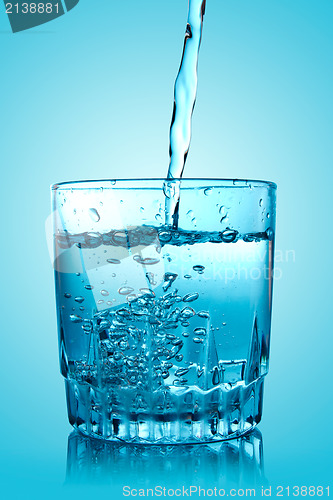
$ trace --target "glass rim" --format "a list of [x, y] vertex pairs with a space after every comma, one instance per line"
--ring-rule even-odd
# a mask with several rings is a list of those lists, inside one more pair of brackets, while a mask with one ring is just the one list
[[[102, 179], [67, 181], [56, 183], [51, 185], [51, 191], [66, 190], [81, 190], [97, 189], [101, 188], [106, 189], [116, 189], [123, 184], [128, 183], [139, 183], [138, 186], [131, 186], [131, 188], [149, 189], [153, 189], [153, 187], [141, 185], [142, 183], [155, 182], [164, 183], [164, 181], [179, 181], [182, 183], [190, 183], [218, 182], [225, 185], [215, 187], [237, 188], [252, 187], [270, 188], [276, 190], [277, 186], [273, 181], [267, 181], [250, 179], [204, 178], [175, 178], [171, 179], [161, 178], [147, 178], [136, 178]], [[201, 188], [208, 188], [207, 184]]]

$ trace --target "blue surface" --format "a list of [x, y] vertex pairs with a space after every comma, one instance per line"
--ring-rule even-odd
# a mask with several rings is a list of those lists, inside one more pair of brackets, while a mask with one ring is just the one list
[[[111, 482], [82, 486], [65, 483], [67, 442], [71, 428], [67, 422], [63, 382], [59, 373], [52, 269], [45, 240], [44, 225], [50, 211], [49, 184], [72, 179], [166, 175], [168, 160], [168, 132], [172, 109], [173, 83], [178, 69], [186, 20], [187, 0], [128, 2], [82, 0], [69, 14], [33, 30], [12, 35], [4, 7], [0, 5], [1, 74], [2, 246], [2, 366], [3, 372], [1, 422], [1, 490], [5, 499], [89, 497], [100, 494], [122, 498], [121, 489]], [[194, 117], [193, 139], [185, 175], [268, 179], [278, 183], [277, 255], [281, 278], [275, 281], [270, 372], [266, 381], [263, 420], [259, 427], [263, 437], [266, 484], [332, 486], [332, 436], [330, 431], [333, 402], [330, 377], [333, 342], [331, 332], [332, 273], [331, 250], [332, 118], [332, 93], [333, 3], [329, 0], [244, 0], [230, 1], [208, 0], [200, 64], [198, 99]], [[138, 479], [131, 477], [133, 488]]]

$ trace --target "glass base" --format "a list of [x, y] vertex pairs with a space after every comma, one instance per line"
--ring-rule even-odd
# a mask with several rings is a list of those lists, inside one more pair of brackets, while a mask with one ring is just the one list
[[203, 391], [195, 387], [182, 388], [166, 387], [152, 394], [139, 394], [128, 388], [116, 391], [102, 391], [86, 383], [82, 383], [69, 379], [65, 379], [69, 422], [85, 435], [110, 441], [121, 441], [146, 444], [157, 444], [198, 443], [219, 441], [238, 437], [250, 431], [260, 422], [262, 413], [263, 388], [264, 378], [262, 377], [249, 384], [230, 386], [230, 384], [221, 385], [208, 391]]

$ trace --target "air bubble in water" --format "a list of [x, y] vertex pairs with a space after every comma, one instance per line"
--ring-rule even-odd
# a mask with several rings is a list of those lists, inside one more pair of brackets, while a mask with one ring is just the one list
[[194, 329], [194, 334], [200, 336], [205, 336], [206, 334], [206, 329], [202, 327], [199, 327]]
[[167, 272], [169, 273], [165, 273], [164, 277], [164, 281], [163, 290], [166, 291], [170, 288], [172, 284], [176, 279], [178, 276], [178, 274]]
[[184, 307], [186, 308], [183, 308], [180, 314], [180, 315], [183, 319], [187, 319], [194, 316], [195, 314], [195, 312], [193, 308], [189, 307]]
[[195, 265], [194, 267], [193, 265], [193, 270], [199, 273], [200, 274], [202, 274], [205, 269], [205, 267], [201, 265]]
[[150, 272], [147, 272], [146, 275], [146, 277], [150, 285], [156, 285], [156, 283], [154, 279], [154, 273]]
[[183, 299], [184, 302], [192, 302], [198, 299], [199, 295], [198, 293], [190, 293], [186, 295], [185, 295]]
[[99, 222], [100, 220], [100, 216], [98, 212], [95, 208], [90, 208], [89, 211], [90, 218], [95, 222]]
[[215, 385], [219, 384], [220, 380], [219, 371], [217, 367], [215, 367], [213, 373], [212, 381], [213, 385]]
[[129, 287], [121, 287], [120, 289], [119, 287], [118, 293], [121, 295], [127, 295], [131, 294], [134, 290], [133, 288]]
[[81, 317], [73, 314], [70, 315], [70, 320], [74, 323], [81, 323], [83, 321]]
[[175, 198], [173, 199], [177, 199], [179, 195], [179, 182], [170, 180], [169, 181], [165, 181], [163, 185], [163, 192], [166, 197], [166, 198], [170, 199]]
[[159, 259], [153, 258], [144, 258], [139, 255], [134, 255], [133, 257], [133, 261], [134, 260], [138, 263], [145, 266], [150, 265], [154, 265], [158, 263], [159, 261]]
[[84, 300], [84, 297], [80, 296], [76, 296], [78, 297], [75, 297], [75, 301], [81, 304]]
[[238, 232], [235, 230], [233, 230], [228, 228], [221, 233], [221, 237], [223, 242], [228, 243], [234, 242], [237, 236]]
[[175, 371], [175, 376], [177, 377], [181, 377], [188, 373], [189, 369], [190, 368], [180, 368]]
[[270, 228], [269, 227], [266, 231], [267, 238], [269, 241], [273, 240], [274, 234], [273, 230]]
[[108, 259], [107, 258], [107, 262], [111, 264], [120, 264], [121, 262], [120, 260], [112, 258]]
[[199, 314], [198, 315], [199, 317], [209, 319], [210, 317], [210, 316], [209, 312], [205, 311], [201, 311], [197, 313]]
[[161, 243], [165, 243], [169, 242], [172, 238], [172, 235], [170, 231], [162, 230], [164, 231], [162, 231], [158, 233], [159, 239]]
[[155, 297], [155, 293], [151, 290], [148, 288], [140, 288], [140, 292], [147, 296], [149, 296], [149, 298], [153, 298]]

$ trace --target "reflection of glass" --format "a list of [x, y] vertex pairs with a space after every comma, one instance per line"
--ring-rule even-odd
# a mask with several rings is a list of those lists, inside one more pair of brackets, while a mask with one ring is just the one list
[[256, 485], [264, 483], [263, 464], [263, 451], [262, 434], [256, 429], [241, 438], [213, 443], [190, 445], [153, 445], [129, 444], [117, 442], [112, 443], [87, 437], [75, 431], [68, 438], [67, 479], [70, 483], [90, 481], [100, 481], [121, 488], [125, 485], [132, 485], [133, 488], [144, 485], [146, 487], [159, 485], [196, 485], [214, 487], [220, 487], [232, 485]]
[[[268, 372], [275, 215], [275, 188], [273, 184], [259, 181], [184, 179], [180, 183], [151, 180], [92, 181], [55, 185], [53, 189], [55, 232], [55, 268], [61, 369], [66, 381], [69, 421], [85, 434], [111, 440], [119, 438], [125, 441], [160, 443], [186, 443], [216, 441], [246, 433], [261, 420], [264, 375]], [[166, 225], [165, 198], [177, 200], [177, 227]]]

